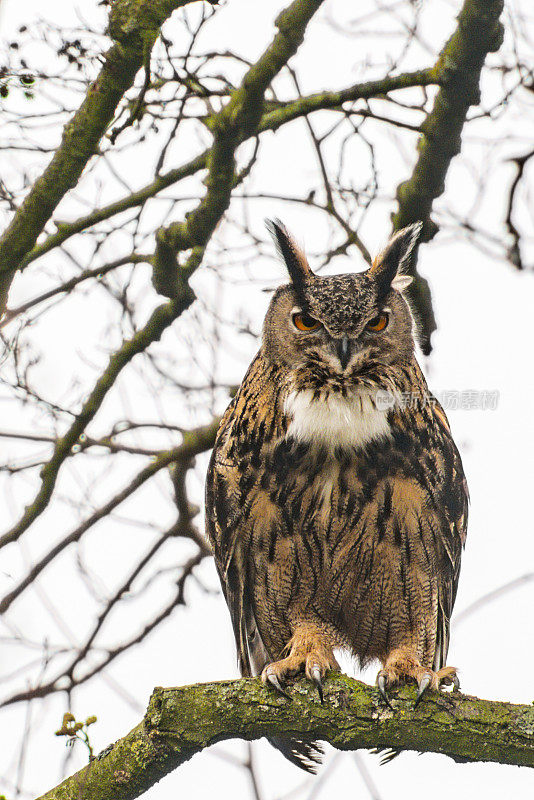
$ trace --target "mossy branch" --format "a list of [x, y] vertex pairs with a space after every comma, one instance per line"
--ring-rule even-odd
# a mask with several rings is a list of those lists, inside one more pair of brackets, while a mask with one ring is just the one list
[[104, 58], [104, 63], [97, 78], [90, 86], [80, 107], [64, 128], [61, 142], [48, 166], [34, 184], [0, 240], [0, 316], [3, 314], [11, 281], [27, 253], [33, 248], [38, 237], [58, 204], [68, 191], [76, 185], [87, 163], [97, 151], [98, 144], [111, 121], [121, 98], [133, 84], [136, 75], [146, 59], [147, 50], [151, 49], [159, 34], [161, 25], [175, 9], [188, 4], [192, 0], [115, 0], [110, 13], [109, 34], [113, 41]]
[[382, 97], [393, 91], [408, 88], [427, 86], [438, 83], [438, 79], [434, 68], [402, 73], [396, 75], [389, 75], [377, 80], [357, 83], [343, 89], [312, 94], [284, 104], [279, 108], [267, 112], [262, 119], [260, 130], [276, 130], [284, 124], [316, 111], [325, 110], [342, 111], [347, 103], [353, 103], [358, 100]]
[[[454, 32], [443, 48], [433, 70], [435, 79], [440, 86], [433, 105], [421, 126], [422, 133], [418, 145], [418, 158], [410, 178], [399, 185], [397, 192], [398, 210], [393, 216], [393, 227], [395, 231], [421, 219], [424, 224], [422, 240], [427, 241], [433, 237], [438, 228], [430, 218], [433, 201], [444, 192], [446, 176], [452, 159], [461, 151], [461, 135], [470, 106], [480, 103], [480, 79], [483, 66], [488, 53], [498, 50], [503, 40], [503, 27], [500, 20], [504, 4], [502, 0], [465, 0]], [[428, 283], [414, 272], [415, 279], [409, 291], [417, 316], [422, 324], [421, 343], [424, 353], [430, 352], [430, 337], [436, 327]]]
[[[341, 111], [345, 103], [382, 96], [392, 91], [417, 86], [426, 86], [437, 82], [433, 68], [429, 69], [385, 77], [379, 80], [358, 83], [342, 89], [304, 96], [284, 104], [277, 109], [265, 111], [257, 128], [247, 138], [270, 131], [275, 131], [285, 124], [315, 111], [326, 110]], [[74, 235], [130, 209], [141, 205], [165, 189], [205, 169], [208, 163], [209, 148], [196, 157], [180, 166], [160, 175], [140, 189], [118, 200], [70, 222], [63, 222], [57, 225], [57, 231], [51, 234], [24, 256], [19, 265], [21, 269], [60, 245]]]
[[460, 694], [431, 693], [414, 710], [415, 688], [406, 686], [395, 694], [395, 713], [385, 709], [374, 688], [343, 675], [331, 675], [325, 684], [325, 704], [321, 705], [313, 688], [303, 679], [291, 685], [291, 701], [262, 686], [258, 678], [154, 690], [144, 720], [123, 738], [108, 748], [86, 767], [43, 796], [39, 800], [130, 800], [146, 791], [165, 775], [210, 745], [220, 741], [237, 738], [249, 740], [288, 733], [327, 741], [343, 751], [364, 748], [396, 748], [445, 754], [457, 761], [490, 761], [506, 764], [534, 767], [534, 706], [488, 701]]
[[219, 113], [209, 119], [207, 123], [213, 134], [213, 143], [207, 157], [208, 174], [205, 181], [207, 189], [205, 196], [184, 221], [176, 222], [157, 230], [154, 266], [160, 276], [166, 272], [172, 277], [172, 272], [177, 268], [176, 253], [187, 249], [205, 246], [229, 204], [235, 179], [235, 153], [240, 143], [258, 132], [264, 108], [264, 95], [271, 82], [296, 52], [303, 40], [307, 25], [322, 4], [323, 0], [295, 0], [279, 15], [275, 23], [279, 30], [265, 51], [246, 73], [240, 85], [232, 94], [228, 102]]

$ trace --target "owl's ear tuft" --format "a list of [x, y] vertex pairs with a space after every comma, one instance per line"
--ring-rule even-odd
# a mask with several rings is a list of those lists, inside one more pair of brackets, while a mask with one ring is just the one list
[[304, 253], [298, 246], [285, 227], [278, 219], [273, 220], [266, 220], [266, 226], [273, 237], [277, 246], [277, 249], [287, 268], [292, 282], [297, 291], [301, 290], [305, 284], [315, 277], [309, 265]]
[[390, 240], [382, 252], [376, 257], [370, 270], [378, 285], [381, 294], [386, 294], [392, 288], [402, 292], [411, 282], [412, 278], [405, 274], [410, 266], [412, 257], [424, 223], [420, 221], [398, 231]]

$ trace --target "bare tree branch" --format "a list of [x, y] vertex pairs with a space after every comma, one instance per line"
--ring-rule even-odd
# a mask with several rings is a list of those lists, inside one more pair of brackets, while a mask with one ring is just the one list
[[110, 13], [109, 35], [115, 42], [105, 55], [104, 64], [95, 82], [91, 85], [81, 106], [64, 128], [62, 142], [49, 164], [33, 186], [0, 240], [0, 316], [4, 310], [11, 281], [23, 258], [32, 247], [61, 199], [77, 182], [90, 158], [96, 153], [99, 141], [106, 130], [124, 93], [131, 87], [137, 73], [157, 38], [162, 24], [176, 8], [186, 5], [191, 0], [115, 0]]
[[129, 264], [146, 263], [150, 263], [151, 256], [134, 253], [131, 253], [125, 256], [91, 270], [89, 269], [84, 270], [78, 275], [56, 287], [26, 302], [15, 308], [6, 309], [3, 319], [0, 320], [0, 328], [5, 326], [20, 314], [24, 313], [31, 308], [59, 294], [68, 293], [78, 285], [83, 282], [92, 278], [101, 277], [121, 266]]
[[[296, 100], [282, 105], [274, 110], [266, 109], [257, 128], [258, 133], [275, 131], [285, 124], [315, 111], [326, 110], [342, 111], [345, 103], [382, 96], [399, 89], [430, 85], [437, 82], [434, 70], [428, 69], [392, 76], [387, 76], [379, 80], [355, 84], [335, 92], [325, 92], [302, 97]], [[116, 201], [72, 222], [57, 222], [57, 232], [51, 234], [41, 243], [37, 245], [22, 258], [19, 265], [21, 269], [75, 235], [129, 209], [139, 206], [165, 189], [207, 168], [209, 151], [208, 149], [181, 166], [159, 175], [147, 185]], [[247, 138], [252, 137], [257, 133], [253, 130]]]
[[[16, 599], [52, 561], [55, 557], [67, 547], [77, 541], [100, 520], [108, 515], [119, 505], [148, 480], [162, 469], [181, 460], [187, 462], [199, 453], [208, 450], [212, 447], [220, 419], [214, 419], [209, 425], [190, 431], [184, 432], [184, 440], [180, 446], [172, 450], [162, 452], [143, 469], [120, 491], [63, 539], [48, 551], [40, 560], [36, 562], [17, 586], [5, 595], [0, 602], [0, 614], [4, 613]], [[27, 509], [25, 521], [30, 525], [30, 516], [38, 514], [36, 502]]]
[[208, 162], [207, 191], [205, 197], [187, 219], [159, 229], [156, 235], [155, 269], [172, 273], [176, 266], [176, 252], [205, 245], [230, 202], [235, 173], [235, 163], [234, 154], [239, 144], [258, 130], [264, 106], [264, 95], [271, 82], [297, 50], [303, 40], [307, 25], [324, 0], [294, 0], [278, 17], [275, 23], [279, 32], [260, 58], [247, 72], [239, 89], [233, 93], [230, 100], [216, 116], [210, 119], [208, 124], [214, 136]]
[[508, 250], [508, 256], [509, 260], [517, 269], [522, 270], [526, 266], [523, 262], [520, 245], [521, 237], [514, 220], [514, 207], [517, 191], [524, 175], [525, 169], [530, 159], [534, 157], [534, 150], [531, 150], [523, 156], [517, 156], [511, 160], [514, 164], [516, 168], [516, 174], [512, 182], [509, 192], [506, 217], [505, 223], [510, 234], [512, 242]]
[[194, 297], [192, 292], [185, 283], [182, 287], [182, 296], [156, 308], [146, 325], [130, 340], [124, 342], [123, 346], [112, 356], [106, 369], [98, 380], [82, 408], [65, 434], [56, 441], [52, 457], [41, 470], [41, 486], [34, 499], [26, 508], [20, 520], [0, 538], [0, 548], [18, 539], [46, 508], [52, 495], [60, 468], [71, 453], [73, 447], [101, 406], [107, 394], [113, 386], [120, 372], [135, 356], [144, 351], [149, 344], [159, 340], [165, 330], [191, 303]]

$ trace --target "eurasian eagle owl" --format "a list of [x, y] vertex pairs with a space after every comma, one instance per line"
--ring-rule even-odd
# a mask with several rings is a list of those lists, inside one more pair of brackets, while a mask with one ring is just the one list
[[[242, 675], [261, 675], [263, 681], [282, 691], [285, 678], [302, 671], [316, 684], [322, 700], [322, 679], [327, 669], [338, 669], [334, 648], [345, 648], [363, 664], [374, 658], [381, 662], [376, 685], [388, 705], [387, 688], [401, 680], [414, 679], [419, 687], [418, 701], [426, 689], [457, 682], [455, 668], [445, 666], [462, 549], [466, 534], [468, 495], [460, 457], [443, 410], [430, 393], [414, 354], [413, 319], [402, 293], [411, 280], [403, 273], [420, 230], [419, 223], [397, 233], [366, 272], [321, 277], [312, 272], [306, 258], [280, 223], [270, 226], [291, 279], [274, 293], [264, 323], [262, 345], [220, 424], [210, 464], [207, 485], [207, 527], [236, 639]], [[317, 757], [316, 744], [281, 738], [273, 742], [294, 762], [310, 770]]]

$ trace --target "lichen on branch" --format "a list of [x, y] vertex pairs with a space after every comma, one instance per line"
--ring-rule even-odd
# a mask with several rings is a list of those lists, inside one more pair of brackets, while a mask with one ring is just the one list
[[[461, 151], [461, 136], [469, 108], [480, 102], [480, 83], [481, 73], [488, 53], [498, 50], [502, 42], [503, 28], [500, 18], [504, 5], [503, 0], [465, 0], [459, 16], [456, 29], [443, 48], [433, 69], [435, 80], [440, 86], [432, 107], [421, 126], [422, 133], [418, 145], [418, 157], [410, 177], [398, 186], [397, 193], [398, 209], [392, 219], [394, 231], [420, 220], [424, 222], [422, 241], [427, 241], [435, 235], [437, 227], [430, 217], [434, 200], [444, 192], [446, 178], [452, 159]], [[414, 271], [414, 281], [408, 292], [420, 324], [420, 341], [423, 351], [428, 354], [431, 348], [431, 336], [436, 327], [428, 282]]]
[[86, 767], [43, 796], [39, 800], [131, 800], [139, 796], [164, 776], [210, 745], [220, 741], [237, 738], [248, 740], [287, 733], [324, 740], [343, 750], [366, 748], [395, 748], [445, 754], [457, 761], [491, 761], [534, 768], [534, 706], [493, 702], [455, 693], [430, 693], [414, 711], [415, 687], [404, 686], [395, 693], [395, 711], [384, 708], [374, 688], [343, 675], [331, 674], [325, 685], [325, 702], [321, 705], [313, 687], [303, 678], [290, 686], [291, 701], [262, 685], [259, 678], [154, 690], [144, 720], [128, 734], [106, 750]]

